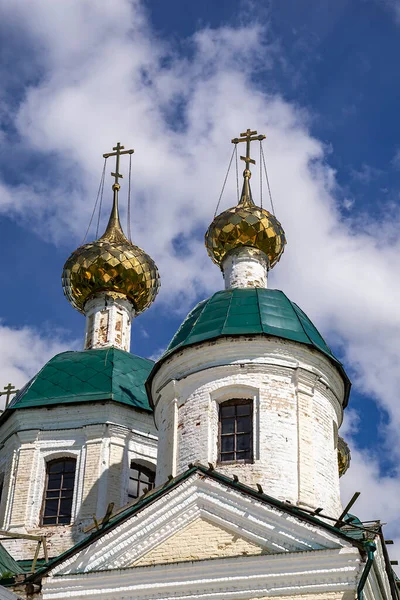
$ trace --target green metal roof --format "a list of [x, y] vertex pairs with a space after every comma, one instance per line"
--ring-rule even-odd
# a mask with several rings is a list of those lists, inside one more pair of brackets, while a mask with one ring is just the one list
[[[272, 289], [254, 288], [237, 288], [217, 292], [208, 299], [201, 302], [190, 312], [180, 327], [163, 355], [152, 371], [152, 376], [163, 361], [174, 352], [182, 348], [205, 341], [225, 336], [251, 335], [258, 334], [273, 336], [305, 344], [323, 353], [338, 367], [345, 381], [346, 391], [345, 406], [347, 403], [350, 386], [350, 382], [342, 366], [306, 314], [281, 291]], [[148, 391], [150, 381], [146, 384]]]
[[20, 566], [8, 552], [1, 543], [0, 545], [0, 579], [7, 578], [11, 577], [15, 575], [24, 573], [24, 570]]
[[133, 355], [127, 352], [112, 347], [105, 349], [98, 349], [79, 352], [70, 351], [59, 354], [52, 358], [39, 372], [13, 399], [4, 415], [16, 409], [55, 405], [70, 403], [110, 400], [141, 409], [151, 411], [144, 384], [153, 366], [153, 361]]

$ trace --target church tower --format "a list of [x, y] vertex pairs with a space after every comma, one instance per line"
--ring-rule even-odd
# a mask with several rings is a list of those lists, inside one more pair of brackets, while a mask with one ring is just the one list
[[154, 367], [147, 383], [159, 433], [157, 472], [158, 483], [185, 471], [189, 463], [211, 464], [221, 473], [232, 476], [253, 487], [258, 486], [273, 497], [313, 510], [322, 507], [327, 515], [338, 516], [342, 510], [339, 492], [338, 449], [338, 430], [348, 398], [350, 383], [342, 367], [305, 313], [281, 291], [267, 288], [268, 273], [281, 258], [286, 242], [284, 231], [275, 216], [254, 203], [250, 185], [250, 142], [266, 137], [248, 130], [232, 143], [245, 142], [247, 148], [242, 193], [238, 204], [215, 217], [205, 236], [207, 250], [212, 260], [221, 267], [226, 288], [197, 305], [189, 314], [172, 340], [165, 354]]
[[[144, 388], [144, 384], [154, 362], [129, 353], [131, 320], [151, 305], [159, 289], [159, 275], [154, 261], [141, 249], [129, 241], [121, 227], [118, 204], [120, 155], [130, 153], [119, 144], [106, 156], [116, 156], [113, 189], [113, 206], [105, 233], [98, 239], [79, 247], [66, 261], [62, 276], [63, 289], [70, 304], [86, 316], [84, 352], [64, 352], [52, 358], [32, 380], [19, 392], [0, 418], [0, 435], [3, 442], [0, 451], [0, 472], [3, 482], [0, 528], [20, 534], [46, 536], [49, 556], [55, 556], [69, 548], [83, 537], [85, 527], [93, 522], [93, 515], [102, 518], [108, 508], [116, 510], [141, 495], [146, 480], [149, 489], [154, 485], [157, 437], [152, 414]], [[25, 540], [7, 544], [16, 558], [33, 559], [36, 543]]]

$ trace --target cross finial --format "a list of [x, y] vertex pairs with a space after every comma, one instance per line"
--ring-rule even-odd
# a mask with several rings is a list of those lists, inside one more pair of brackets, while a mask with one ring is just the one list
[[7, 407], [9, 403], [11, 396], [16, 394], [19, 390], [18, 390], [10, 383], [6, 386], [4, 386], [4, 392], [0, 392], [0, 396], [1, 396], [5, 395], [6, 397], [5, 407]]
[[262, 141], [266, 136], [261, 134], [257, 136], [257, 131], [252, 131], [249, 129], [247, 129], [246, 132], [240, 133], [240, 137], [232, 139], [232, 143], [237, 144], [242, 142], [246, 142], [246, 156], [240, 156], [240, 159], [246, 163], [246, 171], [248, 171], [250, 176], [250, 164], [255, 164], [255, 160], [250, 158], [250, 145], [251, 141]]
[[125, 150], [123, 146], [118, 142], [116, 146], [112, 148], [114, 152], [103, 154], [103, 158], [108, 158], [111, 156], [116, 156], [116, 165], [115, 172], [110, 173], [115, 179], [112, 189], [116, 191], [120, 189], [119, 178], [123, 178], [123, 175], [119, 173], [120, 156], [126, 154], [134, 154], [134, 149]]

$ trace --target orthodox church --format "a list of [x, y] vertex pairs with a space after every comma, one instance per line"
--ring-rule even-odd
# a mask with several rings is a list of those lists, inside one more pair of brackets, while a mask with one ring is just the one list
[[396, 600], [400, 596], [379, 520], [363, 523], [340, 500], [339, 476], [349, 467], [350, 453], [338, 433], [349, 397], [350, 382], [343, 367], [305, 313], [280, 290], [267, 288], [268, 273], [280, 260], [287, 240], [277, 217], [254, 203], [250, 183], [250, 143], [264, 138], [249, 129], [232, 143], [245, 142], [243, 186], [238, 204], [216, 216], [206, 232], [205, 243], [210, 258], [221, 268], [225, 288], [202, 301], [190, 312], [157, 362], [129, 352], [132, 320], [152, 304], [161, 285], [156, 265], [149, 255], [130, 241], [121, 228], [118, 205], [120, 156], [133, 152], [118, 144], [108, 156], [116, 156], [112, 211], [104, 235], [74, 251], [65, 263], [62, 278], [64, 292], [71, 305], [86, 317], [84, 350], [64, 352], [52, 358], [10, 402], [0, 417], [0, 575], [0, 599], [149, 600], [291, 600]]

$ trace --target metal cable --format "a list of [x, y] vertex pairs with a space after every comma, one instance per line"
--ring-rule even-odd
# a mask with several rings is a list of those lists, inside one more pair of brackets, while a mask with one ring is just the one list
[[129, 157], [129, 171], [128, 192], [128, 200], [127, 221], [127, 228], [128, 238], [132, 243], [131, 234], [131, 178], [132, 158], [132, 154], [130, 154]]
[[96, 231], [96, 239], [98, 239], [100, 222], [101, 218], [102, 205], [103, 201], [103, 194], [104, 190], [105, 176], [106, 164], [107, 158], [105, 158], [105, 161], [103, 169], [102, 179], [101, 181], [99, 191], [100, 189], [100, 199], [98, 217]]
[[261, 151], [264, 167], [266, 178], [269, 195], [273, 215], [275, 216], [275, 211], [273, 202], [272, 197], [268, 175], [267, 171], [265, 158], [263, 149], [261, 144]]
[[216, 215], [219, 207], [224, 190], [231, 166], [231, 165], [236, 148], [236, 144], [235, 147], [231, 156], [231, 157], [226, 175], [224, 181], [221, 192], [216, 208], [214, 215], [214, 219]]
[[261, 209], [263, 206], [263, 198], [262, 171], [262, 142], [260, 139], [260, 161], [259, 159], [260, 165], [260, 203]]
[[239, 185], [238, 165], [238, 160], [237, 147], [237, 143], [235, 146], [236, 168], [236, 175], [237, 193], [237, 202], [239, 203], [240, 198]]
[[[81, 245], [83, 245], [87, 237], [94, 217], [99, 199], [101, 193], [104, 186], [105, 173], [106, 165], [106, 161], [107, 159], [104, 160], [103, 170], [98, 190], [95, 203], [92, 214], [90, 219], [89, 224], [83, 239]], [[97, 233], [96, 236], [97, 238]]]

